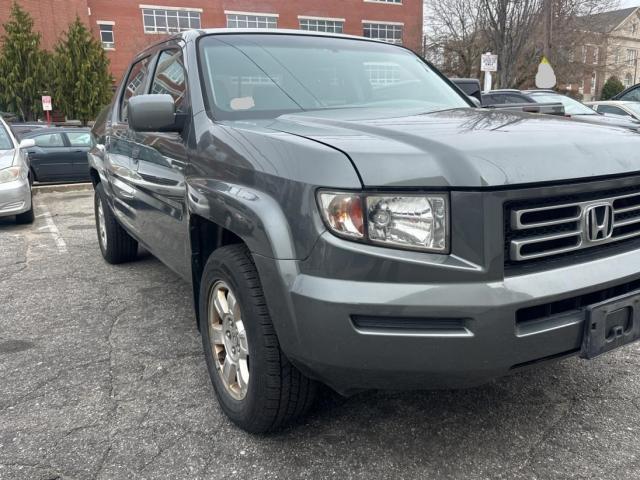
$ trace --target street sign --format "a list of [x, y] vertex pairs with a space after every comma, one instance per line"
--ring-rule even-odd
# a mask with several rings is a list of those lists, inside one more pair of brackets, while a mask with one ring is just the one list
[[51, 96], [42, 96], [42, 103], [43, 111], [52, 111], [52, 101]]
[[496, 72], [498, 65], [498, 56], [490, 53], [486, 53], [481, 55], [481, 72]]

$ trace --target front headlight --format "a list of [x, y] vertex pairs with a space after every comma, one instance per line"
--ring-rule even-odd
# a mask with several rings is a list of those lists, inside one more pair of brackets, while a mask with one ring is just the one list
[[0, 169], [0, 183], [5, 183], [17, 180], [22, 177], [22, 171], [21, 167], [17, 166], [12, 166], [4, 169]]
[[373, 243], [398, 248], [418, 250], [437, 253], [448, 253], [449, 245], [448, 237], [449, 227], [448, 221], [449, 209], [448, 194], [365, 194], [319, 191], [318, 201], [323, 218], [330, 230], [337, 235], [348, 239]]

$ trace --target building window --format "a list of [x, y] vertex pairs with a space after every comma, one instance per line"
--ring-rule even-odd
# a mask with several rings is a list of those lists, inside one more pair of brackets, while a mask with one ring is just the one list
[[114, 22], [98, 21], [101, 42], [104, 49], [111, 50], [115, 48], [114, 33]]
[[637, 23], [634, 22], [631, 27], [631, 33], [634, 35], [636, 35], [637, 31]]
[[620, 51], [617, 47], [614, 52], [614, 64], [616, 65], [620, 63]]
[[624, 82], [625, 88], [627, 88], [631, 87], [632, 83], [632, 77], [630, 73], [627, 73], [625, 76]]
[[597, 93], [597, 72], [594, 71], [592, 74], [591, 79], [590, 93], [594, 95]]
[[593, 64], [598, 64], [599, 58], [599, 47], [594, 47], [593, 50]]
[[583, 94], [584, 92], [584, 87], [585, 81], [584, 83], [584, 78], [581, 78], [579, 85], [579, 93]]
[[331, 19], [308, 17], [299, 17], [300, 27], [301, 30], [336, 33], [343, 33], [344, 19]]
[[587, 48], [588, 47], [584, 46], [582, 48], [582, 63], [587, 63]]
[[145, 33], [156, 33], [163, 34], [176, 33], [192, 29], [197, 29], [201, 27], [201, 10], [196, 10], [160, 8], [146, 7], [142, 9]]
[[627, 49], [627, 61], [628, 63], [632, 63], [636, 60], [637, 56], [637, 51], [634, 49]]
[[403, 24], [379, 23], [367, 22], [363, 22], [364, 37], [396, 44], [402, 44], [403, 30]]
[[265, 28], [277, 28], [277, 20], [278, 16], [274, 14], [258, 14], [234, 12], [225, 12], [227, 19], [227, 28], [258, 28], [256, 29]]
[[371, 84], [374, 88], [387, 86], [400, 82], [400, 68], [397, 64], [380, 62], [371, 62], [364, 64], [366, 70]]

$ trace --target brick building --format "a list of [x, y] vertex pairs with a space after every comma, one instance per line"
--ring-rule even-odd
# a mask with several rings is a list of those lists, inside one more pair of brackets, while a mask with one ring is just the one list
[[[191, 28], [233, 27], [270, 28], [286, 28], [338, 32], [375, 38], [404, 45], [416, 51], [421, 48], [423, 0], [173, 0], [160, 0], [156, 3], [151, 0], [17, 0], [21, 5], [33, 15], [36, 29], [42, 32], [44, 48], [51, 48], [70, 22], [78, 15], [92, 30], [96, 38], [100, 39], [110, 59], [114, 77], [118, 81], [133, 55], [147, 45], [160, 40], [163, 36]], [[8, 16], [12, 0], [0, 0], [0, 21], [4, 22]]]

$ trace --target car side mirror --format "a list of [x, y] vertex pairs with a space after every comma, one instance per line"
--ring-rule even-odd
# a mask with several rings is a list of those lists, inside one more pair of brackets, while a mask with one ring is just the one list
[[467, 95], [467, 98], [474, 104], [476, 108], [481, 108], [482, 106], [481, 102], [475, 97], [471, 95]]
[[171, 95], [165, 94], [147, 94], [145, 95], [140, 95], [130, 98], [127, 108], [128, 115], [127, 115], [129, 127], [134, 131], [145, 132], [177, 131], [181, 130], [176, 113], [175, 103]]
[[33, 148], [36, 144], [34, 139], [24, 139], [20, 141], [19, 148], [22, 149], [26, 149]]

